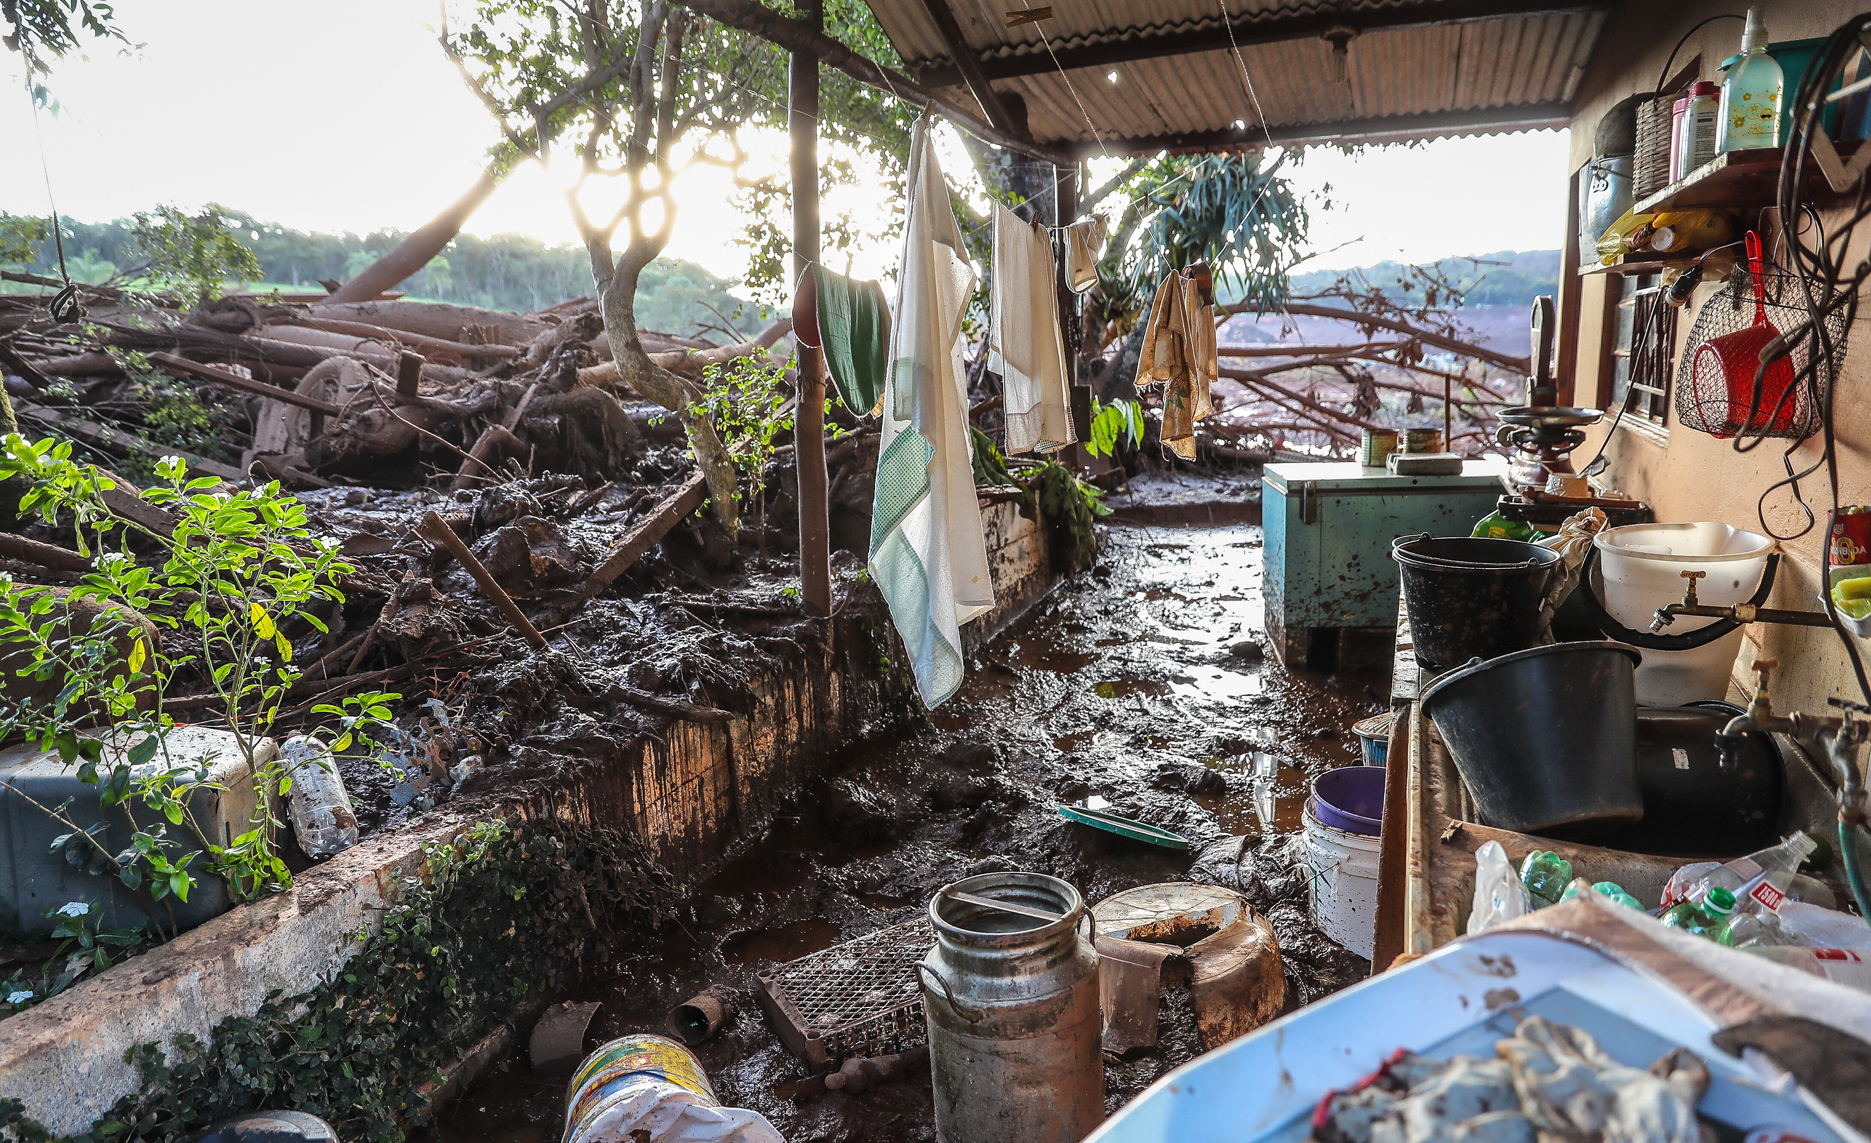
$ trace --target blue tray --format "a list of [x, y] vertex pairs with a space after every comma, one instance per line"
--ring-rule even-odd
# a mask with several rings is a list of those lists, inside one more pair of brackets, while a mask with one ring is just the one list
[[1189, 839], [1180, 834], [1110, 813], [1078, 806], [1060, 805], [1057, 812], [1068, 820], [1112, 833], [1126, 838], [1169, 849], [1187, 851], [1192, 847]]

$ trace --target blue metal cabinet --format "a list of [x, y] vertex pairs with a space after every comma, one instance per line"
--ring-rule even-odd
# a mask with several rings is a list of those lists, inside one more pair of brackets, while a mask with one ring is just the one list
[[1267, 631], [1273, 647], [1284, 663], [1322, 665], [1321, 657], [1336, 657], [1340, 631], [1396, 628], [1399, 576], [1389, 551], [1394, 537], [1421, 534], [1467, 536], [1503, 493], [1504, 464], [1496, 460], [1470, 460], [1458, 476], [1400, 476], [1348, 462], [1274, 464], [1265, 467], [1263, 483], [1264, 572], [1263, 591]]

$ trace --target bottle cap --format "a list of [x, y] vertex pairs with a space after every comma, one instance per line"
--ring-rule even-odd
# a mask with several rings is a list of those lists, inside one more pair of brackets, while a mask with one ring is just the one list
[[1734, 895], [1730, 890], [1718, 886], [1710, 889], [1704, 900], [1704, 906], [1709, 912], [1719, 916], [1725, 916], [1733, 912], [1736, 902]]
[[1691, 88], [1689, 94], [1691, 99], [1706, 96], [1718, 96], [1721, 88], [1713, 82], [1704, 80], [1696, 82]]

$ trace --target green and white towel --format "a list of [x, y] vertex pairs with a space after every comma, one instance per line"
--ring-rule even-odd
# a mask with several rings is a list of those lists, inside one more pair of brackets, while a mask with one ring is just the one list
[[908, 212], [890, 347], [890, 368], [885, 388], [869, 569], [886, 600], [909, 657], [925, 705], [935, 707], [953, 695], [965, 675], [958, 628], [994, 607], [979, 506], [974, 489], [961, 342], [962, 318], [976, 280], [938, 163], [926, 114], [913, 128], [908, 186]]

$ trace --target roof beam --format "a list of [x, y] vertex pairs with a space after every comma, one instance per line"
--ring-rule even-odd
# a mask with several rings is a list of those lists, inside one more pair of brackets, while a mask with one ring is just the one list
[[1156, 154], [1160, 152], [1222, 152], [1257, 149], [1271, 143], [1282, 146], [1321, 143], [1384, 143], [1447, 135], [1554, 128], [1569, 125], [1573, 111], [1568, 103], [1543, 103], [1513, 106], [1369, 118], [1272, 127], [1264, 131], [1259, 124], [1216, 131], [1134, 138], [1105, 137], [1102, 148], [1096, 142], [1074, 141], [1060, 145], [1082, 157]]
[[1008, 134], [1026, 136], [1027, 131], [1016, 125], [990, 84], [974, 55], [968, 47], [958, 22], [947, 0], [922, 0], [923, 5], [949, 50], [959, 73], [993, 125]]
[[878, 64], [829, 36], [752, 0], [678, 0], [687, 7], [722, 24], [753, 34], [789, 51], [813, 52], [824, 66], [834, 67], [862, 83], [940, 112], [954, 124], [985, 141], [1054, 165], [1071, 166], [1074, 161], [1060, 152], [1000, 130], [954, 102], [906, 76]]
[[[1244, 16], [1233, 23], [1232, 39], [1226, 25], [1149, 35], [1130, 34], [1114, 29], [1106, 42], [1073, 46], [1054, 44], [1052, 52], [1029, 51], [1018, 54], [977, 56], [975, 63], [986, 81], [1082, 68], [1105, 67], [1126, 62], [1200, 52], [1318, 38], [1334, 28], [1348, 27], [1364, 32], [1418, 28], [1515, 17], [1611, 11], [1615, 5], [1604, 0], [1580, 3], [1563, 0], [1413, 0], [1393, 6], [1368, 10], [1342, 10], [1282, 16]], [[956, 52], [954, 62], [916, 68], [919, 80], [930, 87], [950, 87], [965, 83], [961, 61], [965, 52]]]

